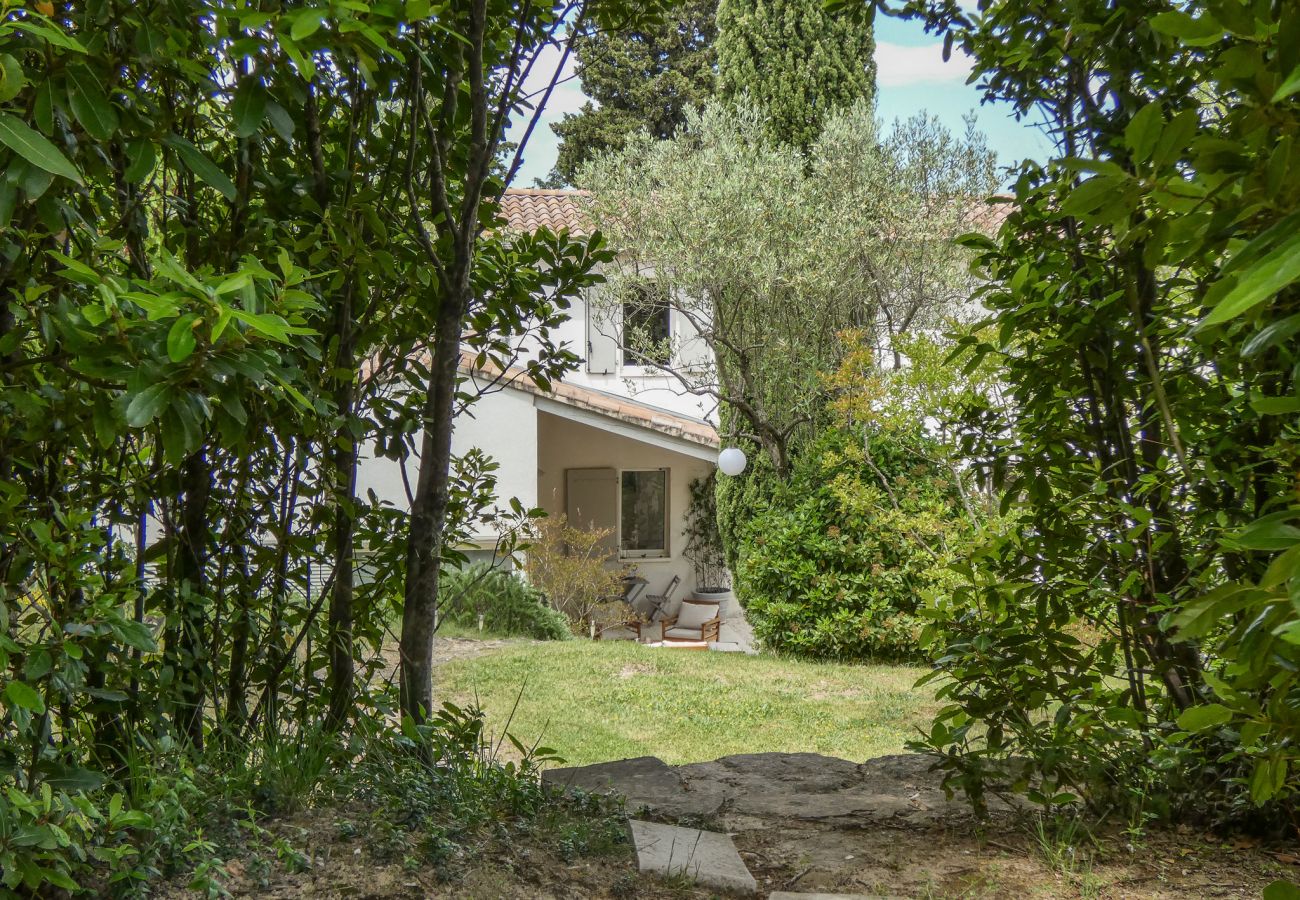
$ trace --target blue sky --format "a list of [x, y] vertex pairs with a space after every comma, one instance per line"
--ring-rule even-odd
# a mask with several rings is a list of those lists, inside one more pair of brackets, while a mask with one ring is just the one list
[[[1044, 158], [1051, 144], [1028, 122], [1016, 122], [1006, 106], [981, 104], [977, 87], [965, 84], [971, 63], [956, 49], [948, 63], [942, 61], [942, 40], [926, 34], [920, 24], [880, 16], [876, 22], [878, 85], [878, 114], [886, 123], [925, 111], [938, 117], [948, 127], [957, 132], [964, 128], [963, 117], [974, 110], [978, 126], [1005, 167], [1027, 157]], [[559, 120], [565, 113], [578, 111], [585, 100], [579, 79], [571, 78], [556, 87], [541, 122], [530, 139], [521, 169], [514, 183], [522, 187], [531, 186], [537, 177], [545, 177], [555, 162], [558, 142], [548, 123]], [[549, 66], [542, 59], [534, 69], [535, 83], [542, 86], [554, 70], [560, 54], [552, 53]], [[521, 136], [522, 128], [517, 125], [509, 137], [515, 141]]]

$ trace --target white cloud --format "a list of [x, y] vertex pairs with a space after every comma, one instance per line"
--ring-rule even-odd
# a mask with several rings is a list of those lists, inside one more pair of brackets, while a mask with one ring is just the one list
[[972, 59], [959, 48], [954, 47], [949, 61], [945, 63], [942, 57], [942, 43], [936, 43], [912, 46], [885, 42], [877, 42], [875, 52], [878, 84], [883, 87], [902, 87], [947, 84], [964, 84], [972, 68]]

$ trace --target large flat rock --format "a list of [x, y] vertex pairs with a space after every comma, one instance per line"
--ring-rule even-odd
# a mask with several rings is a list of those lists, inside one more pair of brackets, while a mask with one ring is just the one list
[[880, 899], [861, 894], [821, 893], [802, 893], [782, 891], [770, 893], [767, 900], [880, 900]]
[[[970, 806], [961, 799], [948, 800], [941, 787], [941, 774], [931, 771], [936, 758], [921, 754], [898, 754], [859, 763], [812, 753], [764, 753], [727, 756], [711, 762], [671, 767], [653, 756], [581, 767], [550, 770], [544, 776], [549, 782], [591, 791], [619, 793], [626, 798], [629, 811], [648, 810], [657, 818], [672, 820], [708, 819], [725, 814], [724, 819], [801, 821], [845, 827], [924, 827], [965, 823], [974, 819]], [[1001, 805], [991, 798], [990, 806], [996, 809]]]
[[724, 833], [661, 824], [633, 819], [630, 824], [640, 871], [661, 876], [687, 875], [701, 885], [747, 896], [757, 893], [757, 884], [738, 853], [730, 836]]
[[651, 809], [658, 815], [673, 819], [706, 818], [713, 816], [721, 809], [724, 799], [720, 789], [706, 782], [688, 786], [677, 770], [655, 757], [647, 756], [626, 760], [547, 770], [543, 774], [544, 781], [566, 788], [576, 788], [592, 793], [617, 793], [625, 798], [627, 809], [634, 813], [642, 809]]

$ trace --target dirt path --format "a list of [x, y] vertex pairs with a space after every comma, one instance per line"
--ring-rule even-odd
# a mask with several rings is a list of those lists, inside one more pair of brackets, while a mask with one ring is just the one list
[[[434, 662], [436, 666], [457, 660], [473, 658], [511, 646], [521, 644], [533, 644], [541, 642], [523, 638], [493, 639], [481, 639], [437, 636], [434, 643]], [[386, 663], [383, 674], [384, 679], [390, 679], [395, 683], [400, 656], [397, 641], [389, 641], [382, 647], [381, 654]]]

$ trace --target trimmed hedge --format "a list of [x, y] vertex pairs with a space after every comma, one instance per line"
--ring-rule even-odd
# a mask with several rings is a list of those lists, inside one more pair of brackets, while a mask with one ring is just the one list
[[[888, 481], [894, 500], [868, 464], [861, 436], [832, 428], [799, 456], [790, 480], [743, 525], [737, 555], [737, 590], [756, 635], [769, 648], [819, 659], [847, 661], [919, 659], [919, 610], [929, 594], [947, 589], [954, 575], [945, 567], [969, 550], [977, 529], [964, 515], [951, 473], [895, 438], [872, 437], [871, 460]], [[925, 449], [919, 437], [912, 446]]]

